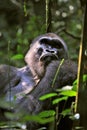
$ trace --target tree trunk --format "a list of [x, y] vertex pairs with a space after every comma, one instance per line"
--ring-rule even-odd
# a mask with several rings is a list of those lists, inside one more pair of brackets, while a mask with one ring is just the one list
[[83, 6], [85, 7], [84, 12], [85, 10], [84, 16], [84, 20], [83, 31], [82, 38], [80, 46], [79, 62], [78, 69], [78, 90], [76, 100], [76, 108], [75, 112], [79, 114], [80, 116], [81, 117], [77, 120], [75, 120], [74, 125], [74, 129], [76, 129], [76, 127], [81, 127], [78, 129], [83, 130], [87, 130], [87, 77], [85, 81], [83, 81], [83, 77], [84, 73], [87, 73], [86, 71], [87, 71], [86, 69], [87, 65], [87, 60], [86, 62], [87, 56], [87, 1], [86, 4]]

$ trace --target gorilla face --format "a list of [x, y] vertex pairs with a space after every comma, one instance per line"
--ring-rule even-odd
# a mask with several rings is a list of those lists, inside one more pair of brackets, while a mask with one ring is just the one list
[[38, 53], [40, 57], [39, 58], [40, 61], [43, 61], [46, 65], [51, 62], [51, 60], [59, 59], [58, 58], [58, 49], [54, 46], [50, 45], [51, 40], [50, 42], [49, 40], [45, 38], [41, 38], [43, 39], [40, 39], [40, 47], [38, 49]]
[[39, 41], [42, 46], [43, 44], [45, 52], [49, 54], [47, 55], [50, 56], [55, 57], [59, 60], [63, 58], [67, 58], [68, 57], [67, 53], [67, 49], [66, 45], [62, 39], [59, 38], [61, 37], [59, 37], [55, 34], [51, 33], [47, 33], [49, 34], [45, 34], [47, 35], [42, 37], [42, 39], [41, 37]]
[[29, 66], [33, 75], [35, 78], [39, 78], [43, 77], [46, 69], [46, 66], [54, 60], [59, 60], [63, 58], [67, 58], [68, 57], [67, 54], [67, 49], [66, 45], [62, 39], [55, 34], [53, 33], [48, 33], [43, 35], [42, 35], [36, 38], [32, 43], [30, 47], [30, 49], [26, 55], [25, 58], [25, 60]]

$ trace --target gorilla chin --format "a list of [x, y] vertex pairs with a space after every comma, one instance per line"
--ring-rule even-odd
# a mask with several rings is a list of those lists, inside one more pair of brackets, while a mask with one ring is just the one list
[[58, 56], [54, 54], [52, 54], [48, 53], [50, 54], [45, 54], [40, 57], [40, 61], [45, 62], [47, 64], [54, 60], [58, 60]]

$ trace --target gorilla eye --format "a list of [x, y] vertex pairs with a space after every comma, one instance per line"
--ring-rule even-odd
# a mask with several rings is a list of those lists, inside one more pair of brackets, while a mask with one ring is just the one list
[[60, 43], [55, 46], [59, 49], [62, 49], [63, 47], [61, 43]]
[[51, 43], [53, 48], [62, 49], [63, 47], [61, 42], [57, 41]]
[[43, 51], [43, 49], [41, 48], [38, 49], [38, 54], [41, 55]]

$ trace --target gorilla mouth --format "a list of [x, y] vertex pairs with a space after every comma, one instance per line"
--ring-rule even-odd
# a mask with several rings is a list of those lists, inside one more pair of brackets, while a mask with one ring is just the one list
[[42, 55], [41, 56], [39, 60], [41, 61], [48, 62], [49, 62], [53, 60], [58, 60], [58, 56], [55, 54], [50, 54], [52, 53], [48, 54], [49, 53]]

